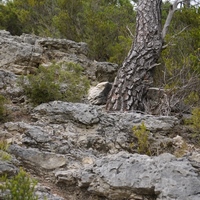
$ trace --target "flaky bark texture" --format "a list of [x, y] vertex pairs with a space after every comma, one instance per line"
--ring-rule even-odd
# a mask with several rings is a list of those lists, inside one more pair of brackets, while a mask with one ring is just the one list
[[152, 72], [153, 68], [157, 65], [157, 61], [160, 55], [161, 50], [162, 46], [161, 25], [161, 0], [139, 0], [138, 5], [137, 11], [136, 26], [136, 32], [133, 44], [131, 49], [121, 68], [119, 70], [114, 82], [113, 86], [109, 95], [106, 107], [108, 111], [127, 111], [136, 110], [145, 111], [146, 94], [153, 81]]

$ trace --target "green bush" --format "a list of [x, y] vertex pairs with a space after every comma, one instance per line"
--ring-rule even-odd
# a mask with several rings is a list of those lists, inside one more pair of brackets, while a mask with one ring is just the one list
[[5, 106], [6, 100], [4, 96], [0, 95], [0, 121], [3, 121], [5, 117], [6, 109], [5, 111]]
[[11, 159], [11, 155], [10, 154], [6, 152], [8, 148], [9, 145], [8, 144], [6, 140], [0, 139], [0, 160], [5, 160], [9, 161]]
[[184, 125], [189, 125], [192, 129], [192, 133], [189, 135], [191, 136], [194, 143], [199, 146], [200, 144], [200, 107], [196, 107], [192, 109], [192, 114], [191, 118], [187, 119], [185, 119], [184, 123], [186, 124]]
[[34, 189], [37, 183], [35, 180], [31, 179], [29, 175], [22, 169], [20, 169], [19, 173], [15, 176], [9, 179], [8, 178], [7, 176], [1, 177], [2, 184], [0, 186], [0, 190], [2, 194], [5, 194], [4, 199], [7, 200], [38, 200], [38, 198], [34, 193]]
[[138, 126], [134, 126], [133, 128], [133, 132], [136, 137], [138, 140], [138, 153], [143, 154], [151, 155], [149, 140], [148, 141], [149, 132], [146, 127], [143, 121], [142, 124]]
[[60, 100], [72, 102], [79, 102], [84, 95], [87, 94], [89, 87], [89, 81], [83, 74], [83, 68], [79, 64], [71, 63], [62, 63], [58, 64], [53, 64], [48, 67], [40, 66], [36, 72], [36, 74], [30, 74], [27, 76], [28, 82], [25, 77], [20, 78], [20, 82], [26, 94], [34, 105], [40, 105], [38, 104], [49, 102], [49, 101]]
[[195, 107], [192, 111], [192, 115], [189, 121], [189, 122], [192, 126], [195, 131], [195, 132], [199, 132], [200, 134], [200, 109], [198, 106], [196, 109]]

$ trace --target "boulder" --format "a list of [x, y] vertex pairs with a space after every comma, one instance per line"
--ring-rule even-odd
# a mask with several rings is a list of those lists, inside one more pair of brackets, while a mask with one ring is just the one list
[[91, 87], [89, 90], [88, 97], [89, 102], [95, 105], [102, 105], [106, 104], [107, 98], [110, 91], [112, 87], [112, 84], [108, 82], [102, 82], [98, 84], [95, 87]]
[[[132, 148], [132, 143], [138, 143], [133, 133], [133, 127], [141, 125], [143, 121], [150, 133], [151, 141], [151, 147], [155, 152], [160, 153], [164, 152], [163, 145], [170, 149], [170, 144], [173, 151], [172, 140], [168, 139], [165, 139], [170, 131], [180, 122], [176, 117], [145, 115], [141, 113], [133, 113], [129, 112], [125, 113], [116, 112], [112, 113], [107, 113], [97, 106], [78, 103], [70, 103], [59, 101], [53, 101], [55, 102], [45, 103], [40, 105], [35, 108], [32, 113], [32, 117], [36, 122], [38, 124], [44, 128], [42, 132], [46, 133], [51, 130], [51, 134], [56, 126], [59, 133], [64, 138], [66, 138], [71, 147], [67, 145], [65, 152], [73, 148], [84, 148], [88, 149], [91, 148], [97, 151], [104, 152], [104, 153], [108, 152], [112, 153], [121, 151], [123, 149], [132, 152], [137, 152], [137, 144]], [[49, 141], [49, 145], [53, 147], [56, 144], [54, 139], [54, 143]], [[32, 141], [30, 134], [26, 141]], [[57, 147], [61, 153], [64, 149], [64, 148]], [[152, 136], [156, 137], [159, 139], [154, 139]], [[77, 147], [72, 147], [72, 143]], [[38, 135], [41, 131], [37, 131]], [[63, 128], [64, 125], [67, 128]], [[25, 133], [27, 138], [28, 135]]]

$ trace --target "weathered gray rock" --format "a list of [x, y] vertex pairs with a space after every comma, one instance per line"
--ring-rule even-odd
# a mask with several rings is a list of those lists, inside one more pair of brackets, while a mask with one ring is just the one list
[[196, 170], [191, 165], [187, 159], [178, 159], [170, 154], [163, 154], [157, 157], [149, 157], [145, 155], [131, 154], [124, 152], [113, 155], [109, 155], [95, 160], [94, 164], [86, 166], [88, 167], [77, 170], [58, 171], [55, 175], [57, 178], [58, 182], [66, 182], [66, 184], [72, 183], [72, 178], [75, 183], [77, 181], [80, 187], [86, 187], [88, 191], [114, 200], [131, 199], [131, 197], [138, 196], [142, 199], [146, 197], [146, 199], [167, 200], [189, 200], [198, 199], [200, 196], [200, 178]]
[[22, 90], [19, 86], [17, 82], [17, 75], [16, 75], [13, 73], [8, 71], [0, 70], [0, 93], [6, 96], [9, 96], [12, 100], [18, 98], [20, 95], [21, 97], [23, 92]]
[[107, 82], [102, 82], [98, 84], [94, 87], [91, 87], [88, 94], [88, 98], [89, 102], [95, 105], [101, 105], [106, 104], [107, 98], [108, 95], [111, 89], [112, 85], [111, 83]]
[[[60, 152], [65, 152], [74, 145], [77, 147], [89, 149], [90, 148], [103, 152], [108, 152], [112, 153], [121, 151], [122, 149], [127, 150], [132, 152], [131, 144], [137, 142], [132, 130], [133, 126], [139, 126], [143, 121], [150, 132], [155, 135], [157, 130], [162, 136], [156, 135], [164, 141], [164, 137], [179, 121], [174, 117], [157, 117], [149, 115], [145, 115], [140, 113], [130, 113], [132, 112], [124, 113], [107, 113], [102, 111], [100, 107], [78, 103], [78, 104], [69, 103], [57, 101], [39, 105], [33, 111], [32, 116], [38, 125], [42, 126], [41, 123], [43, 123], [43, 131], [48, 135], [48, 131], [52, 133], [55, 128], [60, 134], [63, 139], [67, 140], [67, 143], [65, 147], [55, 147]], [[156, 142], [156, 152], [162, 153], [164, 150], [163, 146], [159, 146], [157, 141], [152, 140], [152, 148], [154, 142]], [[55, 142], [54, 143], [49, 142], [50, 146], [55, 146]], [[36, 129], [34, 132], [40, 133]], [[165, 141], [170, 143], [170, 139]], [[44, 127], [45, 123], [47, 127]], [[137, 148], [136, 144], [134, 148]], [[53, 137], [51, 133], [51, 138]]]
[[43, 199], [52, 200], [65, 200], [64, 198], [59, 196], [60, 195], [52, 194], [51, 188], [44, 186], [40, 184], [38, 184], [35, 189], [35, 194], [38, 198], [38, 200], [45, 200]]
[[66, 161], [65, 156], [57, 154], [45, 152], [41, 152], [36, 149], [28, 148], [28, 149], [20, 147], [21, 146], [15, 145], [11, 145], [9, 148], [10, 153], [11, 153], [24, 162], [34, 166], [39, 167], [43, 169], [50, 170], [58, 168], [65, 165], [66, 163]]
[[86, 104], [76, 103], [75, 104], [71, 103], [58, 101], [54, 101], [47, 104], [42, 104], [38, 106], [34, 109], [34, 112], [33, 117], [37, 119], [40, 118], [41, 114], [44, 118], [48, 115], [48, 120], [52, 120], [54, 123], [63, 122], [67, 122], [65, 121], [70, 120], [87, 125], [91, 125], [95, 124], [99, 122], [98, 112], [95, 108], [91, 106]]
[[[18, 132], [22, 135], [21, 140], [21, 146], [15, 145], [10, 145], [10, 151], [23, 165], [39, 174], [43, 174], [69, 192], [72, 198], [79, 200], [75, 196], [77, 189], [81, 194], [94, 195], [95, 200], [99, 198], [114, 200], [128, 199], [169, 200], [194, 200], [199, 198], [200, 182], [198, 159], [195, 158], [191, 161], [186, 158], [177, 158], [170, 154], [164, 154], [152, 157], [130, 153], [136, 151], [130, 147], [132, 142], [137, 143], [132, 131], [132, 127], [139, 125], [144, 122], [151, 134], [151, 137], [156, 136], [150, 145], [155, 145], [159, 153], [162, 153], [164, 147], [157, 142], [158, 132], [162, 141], [167, 140], [173, 144], [173, 139], [167, 138], [168, 133], [178, 124], [178, 120], [174, 117], [169, 117], [145, 115], [141, 113], [122, 113], [118, 112], [112, 113], [107, 113], [97, 106], [77, 103], [76, 104], [58, 101], [38, 105], [32, 112], [33, 123], [15, 122], [9, 122], [4, 124], [4, 131], [11, 135]], [[73, 192], [71, 188], [77, 188]]]
[[113, 81], [118, 67], [116, 64], [105, 62], [100, 62], [92, 61], [87, 58], [88, 54], [88, 48], [86, 43], [82, 42], [77, 43], [73, 41], [65, 39], [42, 38], [34, 35], [24, 34], [20, 36], [12, 36], [9, 32], [0, 30], [0, 43], [1, 47], [0, 52], [0, 68], [4, 70], [12, 72], [18, 75], [25, 74], [34, 73], [37, 67], [42, 64], [47, 66], [54, 62], [63, 62], [63, 61], [79, 63], [84, 68], [86, 73], [90, 79], [94, 80], [103, 81]]
[[109, 122], [114, 129], [117, 125], [119, 129], [127, 129], [131, 128], [135, 125], [140, 125], [143, 121], [149, 130], [154, 131], [165, 130], [169, 130], [179, 123], [179, 121], [176, 117], [170, 116], [158, 116], [146, 115], [139, 113], [134, 113], [130, 112], [124, 113], [118, 112], [110, 113], [102, 112], [100, 108], [96, 106], [89, 105], [80, 103], [71, 103], [59, 101], [53, 101], [55, 102], [45, 103], [40, 105], [34, 108], [33, 112], [32, 117], [37, 120], [43, 119], [49, 122], [66, 122], [70, 120], [72, 121], [81, 123], [87, 125], [92, 125], [98, 123], [98, 122], [104, 126], [108, 126]]
[[43, 52], [42, 48], [39, 47], [41, 46], [35, 45], [35, 41], [39, 38], [33, 35], [32, 34], [32, 38], [31, 42], [27, 39], [27, 35], [23, 35], [19, 37], [17, 36], [11, 36], [8, 32], [2, 31], [0, 33], [0, 43], [1, 47], [0, 60], [0, 67], [10, 71], [16, 74], [23, 74], [28, 72], [33, 67], [37, 67], [38, 65], [42, 63], [42, 57], [41, 55]]
[[[32, 110], [26, 104], [26, 108], [31, 113], [26, 119], [19, 117], [15, 117], [15, 122], [8, 122], [0, 125], [0, 137], [4, 139], [10, 144], [9, 151], [12, 156], [12, 161], [8, 162], [0, 161], [0, 174], [14, 175], [21, 165], [36, 176], [40, 176], [49, 183], [56, 183], [56, 190], [61, 187], [66, 193], [60, 196], [54, 194], [50, 187], [38, 185], [35, 192], [41, 200], [45, 198], [52, 200], [72, 199], [77, 200], [81, 199], [96, 200], [120, 200], [124, 199], [135, 200], [143, 199], [150, 200], [200, 200], [200, 166], [199, 151], [188, 151], [183, 158], [177, 158], [168, 153], [162, 154], [164, 152], [174, 152], [175, 148], [182, 148], [173, 137], [168, 137], [179, 123], [177, 118], [169, 116], [155, 116], [129, 112], [105, 112], [103, 107], [78, 103], [74, 104], [60, 101], [55, 101], [39, 105]], [[93, 80], [113, 82], [118, 66], [112, 63], [91, 61], [87, 57], [88, 50], [86, 43], [78, 43], [68, 40], [43, 38], [32, 35], [12, 36], [7, 31], [0, 31], [0, 92], [11, 98], [13, 104], [17, 103], [15, 108], [12, 104], [10, 111], [19, 110], [25, 101], [22, 90], [18, 87], [17, 82], [18, 75], [32, 73], [41, 64], [48, 66], [54, 61], [58, 62], [67, 61], [78, 63], [83, 66], [88, 77]], [[143, 121], [149, 132], [149, 139], [152, 157], [137, 154], [138, 141], [133, 132], [133, 127], [141, 124]], [[106, 96], [103, 88], [97, 95], [93, 95], [92, 103], [99, 104], [106, 101]], [[153, 98], [151, 107], [155, 107]]]
[[96, 79], [100, 82], [104, 82], [106, 81], [113, 82], [116, 75], [116, 73], [118, 69], [119, 68], [117, 64], [115, 64], [107, 62], [99, 62], [95, 63], [96, 65], [96, 71], [95, 76], [96, 74]]
[[7, 174], [8, 176], [12, 176], [16, 174], [18, 172], [18, 168], [13, 164], [7, 161], [4, 161], [0, 160], [0, 176]]

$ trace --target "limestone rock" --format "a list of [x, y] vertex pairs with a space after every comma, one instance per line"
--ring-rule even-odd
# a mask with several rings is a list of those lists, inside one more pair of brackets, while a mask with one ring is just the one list
[[18, 168], [13, 164], [9, 162], [0, 160], [0, 176], [7, 174], [8, 176], [12, 176], [16, 174], [18, 172]]
[[52, 153], [45, 152], [41, 152], [35, 149], [29, 148], [28, 149], [20, 147], [21, 146], [15, 145], [11, 145], [8, 150], [18, 158], [19, 158], [24, 161], [23, 162], [28, 163], [31, 165], [37, 166], [44, 169], [49, 170], [55, 169], [62, 166], [66, 164], [66, 161], [65, 156]]
[[12, 100], [17, 98], [21, 96], [22, 96], [23, 92], [22, 90], [17, 83], [17, 75], [16, 75], [13, 73], [8, 71], [0, 70], [0, 93], [4, 95], [5, 96], [10, 97], [11, 100], [12, 98]]
[[[76, 147], [89, 149], [90, 148], [97, 150], [97, 151], [114, 153], [121, 151], [122, 149], [135, 152], [134, 151], [138, 148], [135, 146], [136, 149], [131, 149], [131, 144], [136, 142], [133, 133], [132, 128], [139, 125], [144, 122], [148, 130], [154, 134], [158, 131], [164, 137], [179, 121], [174, 117], [159, 117], [137, 113], [122, 113], [118, 112], [112, 113], [105, 113], [100, 107], [91, 105], [81, 104], [80, 103], [76, 104], [58, 101], [42, 104], [36, 107], [33, 111], [32, 116], [35, 121], [41, 125], [41, 123], [46, 124], [42, 132], [35, 130], [38, 134], [43, 132], [46, 136], [51, 129], [51, 138], [54, 137], [53, 131], [56, 127], [57, 132], [63, 136], [61, 137], [67, 139], [67, 143], [65, 147], [55, 147], [61, 152], [68, 152], [75, 143]], [[158, 145], [157, 141], [155, 141], [157, 151], [160, 153], [164, 151], [163, 146]], [[54, 138], [54, 143], [49, 141], [49, 145], [52, 147], [61, 142], [59, 141], [56, 143]], [[31, 144], [30, 135], [29, 136], [28, 143]], [[152, 149], [155, 143], [152, 140]], [[28, 136], [26, 131], [24, 135]]]
[[20, 36], [11, 36], [8, 32], [2, 31], [0, 31], [0, 43], [1, 47], [0, 60], [0, 67], [10, 71], [16, 74], [23, 74], [23, 73], [28, 71], [32, 67], [37, 67], [41, 62], [42, 64], [42, 59], [41, 55], [44, 51], [37, 45], [35, 45], [35, 41], [39, 38], [33, 35], [32, 35], [31, 39], [27, 39], [27, 35], [25, 34], [19, 37]]
[[98, 84], [94, 87], [91, 87], [88, 94], [88, 98], [89, 102], [95, 105], [101, 105], [106, 104], [107, 98], [108, 95], [111, 89], [112, 85], [111, 83], [107, 82], [102, 82]]
[[134, 196], [140, 196], [141, 199], [146, 198], [146, 199], [167, 200], [171, 199], [184, 200], [189, 200], [198, 199], [200, 196], [200, 178], [196, 170], [195, 170], [187, 159], [178, 159], [170, 154], [163, 154], [157, 157], [150, 157], [145, 155], [131, 154], [125, 152], [121, 152], [114, 155], [110, 155], [96, 159], [94, 164], [86, 169], [84, 168], [78, 170], [71, 173], [69, 169], [64, 172], [58, 172], [55, 174], [59, 181], [63, 181], [67, 183], [69, 174], [74, 181], [78, 181], [79, 185], [86, 188], [91, 192], [105, 197], [114, 200], [129, 199]]
[[45, 200], [43, 199], [52, 200], [63, 200], [65, 199], [55, 194], [50, 193], [52, 192], [50, 188], [46, 186], [40, 185], [42, 184], [37, 184], [36, 188], [35, 189], [35, 195], [37, 195], [38, 199], [39, 200]]
[[118, 69], [118, 65], [116, 64], [111, 63], [107, 62], [97, 62], [96, 65], [96, 79], [100, 82], [104, 82], [106, 81], [113, 82], [116, 75], [116, 73]]
[[[88, 195], [95, 200], [100, 198], [113, 200], [130, 199], [167, 200], [171, 199], [182, 200], [194, 200], [199, 198], [200, 188], [200, 181], [198, 159], [190, 157], [191, 161], [186, 158], [177, 158], [170, 154], [163, 154], [151, 157], [144, 155], [134, 154], [130, 146], [131, 142], [136, 142], [132, 132], [132, 128], [144, 122], [150, 132], [153, 136], [160, 133], [164, 140], [169, 132], [180, 122], [174, 117], [169, 117], [146, 115], [139, 113], [122, 113], [118, 112], [112, 113], [107, 113], [97, 106], [77, 103], [76, 104], [58, 101], [38, 105], [32, 112], [33, 123], [15, 122], [9, 122], [4, 124], [5, 133], [12, 134], [16, 132], [22, 133], [21, 142], [21, 147], [15, 144], [10, 145], [10, 151], [27, 169], [32, 170], [38, 174], [45, 174], [51, 181], [55, 181], [57, 185], [68, 190], [72, 198], [78, 200], [80, 197], [75, 197], [77, 191], [84, 196]], [[161, 153], [163, 146], [157, 146]]]
[[[139, 112], [105, 112], [102, 106], [57, 101], [45, 103], [33, 108], [26, 105], [28, 117], [25, 122], [20, 116], [13, 121], [0, 124], [0, 139], [6, 140], [9, 144], [9, 152], [13, 159], [9, 162], [0, 161], [0, 175], [7, 173], [12, 176], [18, 171], [18, 166], [22, 166], [32, 174], [56, 185], [56, 189], [63, 189], [66, 193], [62, 196], [54, 195], [52, 190], [48, 186], [38, 185], [35, 192], [41, 200], [45, 198], [52, 200], [72, 199], [77, 200], [81, 199], [96, 200], [137, 200], [141, 199], [152, 200], [200, 200], [200, 160], [199, 151], [195, 149], [195, 152], [190, 151], [181, 158], [176, 158], [171, 154], [162, 152], [174, 152], [174, 146], [180, 147], [180, 137], [173, 138], [176, 133], [169, 139], [179, 122], [176, 117], [146, 115]], [[97, 86], [98, 91], [97, 95], [93, 89], [90, 101], [94, 104], [104, 104], [110, 87], [107, 81], [112, 82], [118, 67], [116, 64], [92, 61], [87, 58], [88, 52], [87, 44], [74, 42], [69, 40], [61, 39], [43, 38], [33, 35], [24, 34], [20, 36], [11, 36], [9, 32], [0, 31], [0, 93], [10, 97], [13, 104], [17, 103], [15, 109], [25, 106], [25, 98], [21, 89], [17, 84], [17, 78], [22, 74], [34, 73], [35, 69], [41, 64], [48, 67], [53, 61], [60, 62], [67, 61], [78, 63], [83, 66], [85, 74], [92, 80], [104, 82]], [[151, 157], [137, 154], [138, 140], [133, 133], [133, 127], [140, 125], [144, 122], [149, 132], [150, 147], [154, 150]]]
[[54, 62], [61, 62], [65, 61], [70, 62], [74, 62], [80, 64], [84, 69], [86, 74], [89, 78], [93, 80], [104, 81], [113, 81], [118, 67], [116, 64], [105, 62], [100, 62], [92, 61], [87, 58], [88, 54], [88, 47], [86, 43], [82, 42], [77, 43], [73, 41], [65, 39], [42, 38], [34, 35], [24, 34], [20, 36], [13, 36], [7, 31], [0, 30], [0, 43], [1, 47], [0, 52], [0, 69], [12, 72], [18, 75], [25, 74], [34, 73], [36, 68], [40, 65], [49, 65]]
[[54, 101], [47, 104], [42, 104], [36, 107], [33, 112], [34, 112], [33, 117], [36, 118], [40, 118], [41, 114], [43, 117], [46, 116], [48, 116], [48, 120], [52, 120], [54, 122], [64, 122], [68, 120], [72, 120], [86, 125], [90, 125], [95, 124], [99, 122], [98, 114], [97, 110], [93, 107], [86, 104], [76, 103], [75, 104], [71, 103], [58, 101]]

